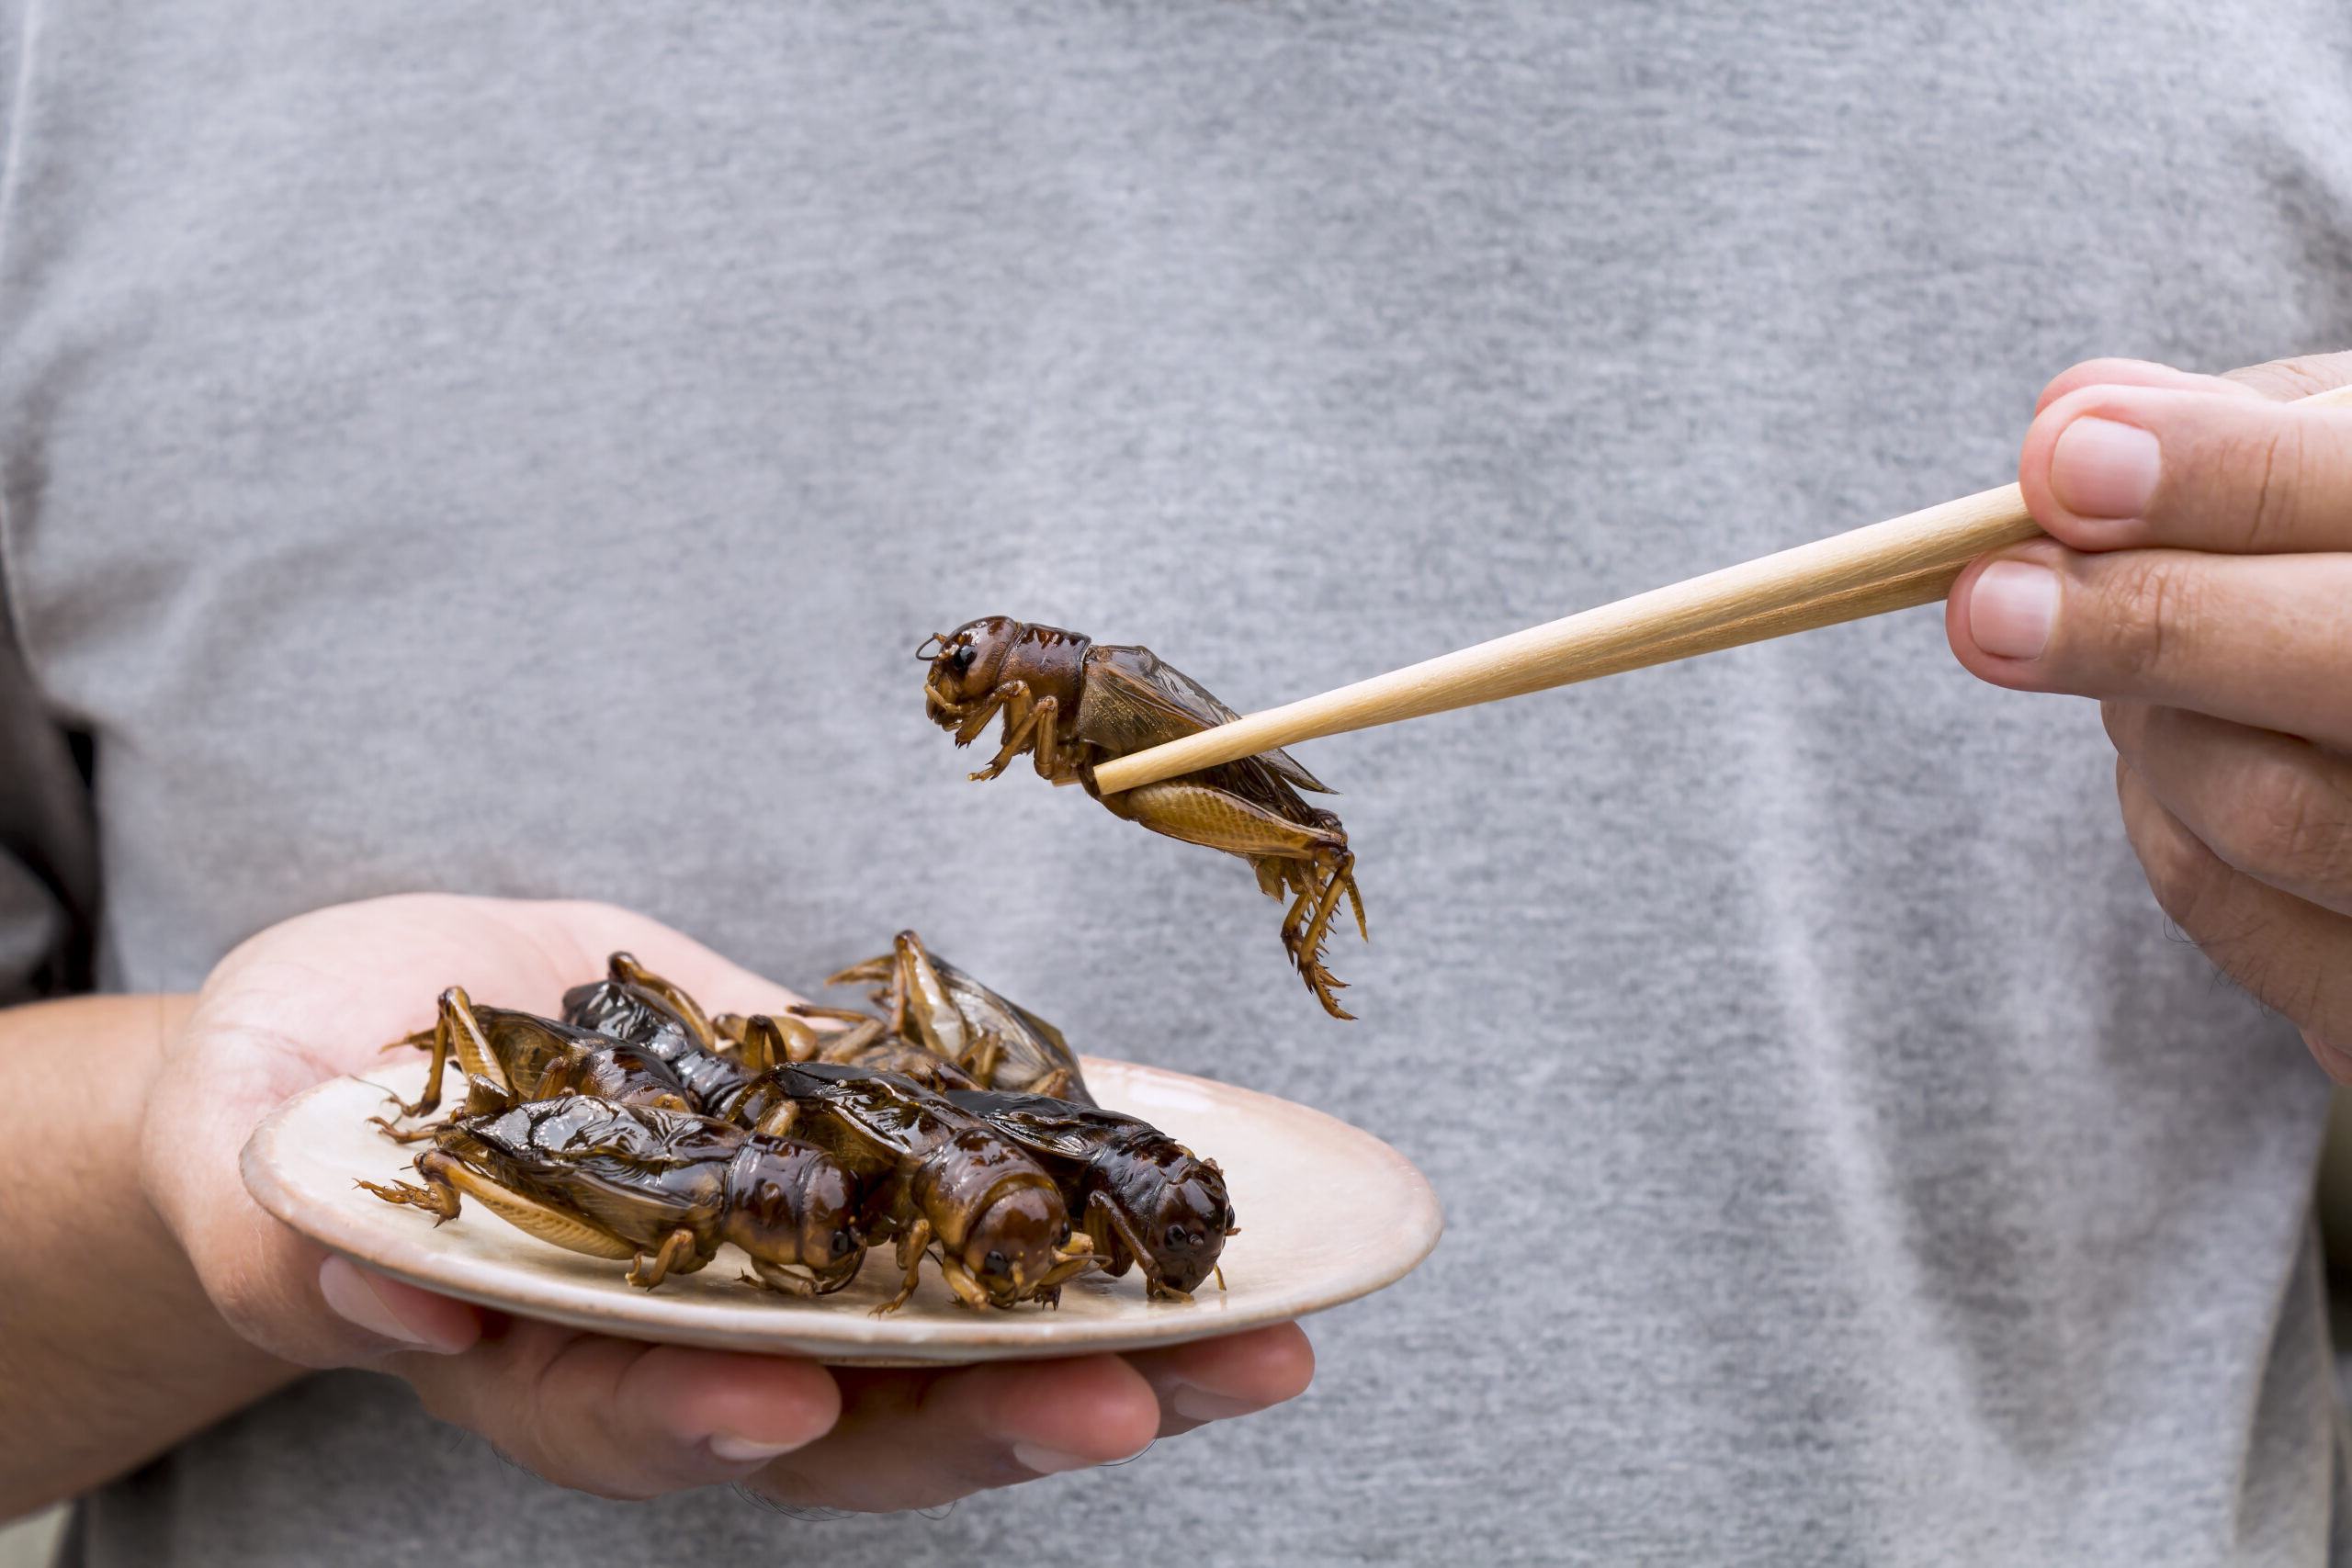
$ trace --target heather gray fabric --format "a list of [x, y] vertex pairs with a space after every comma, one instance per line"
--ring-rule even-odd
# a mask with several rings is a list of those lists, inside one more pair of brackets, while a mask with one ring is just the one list
[[416, 887], [611, 898], [672, 921], [754, 967], [806, 984], [909, 923], [1084, 1044], [1310, 1100], [1395, 1141], [1439, 1186], [1451, 1230], [1417, 1276], [1316, 1325], [1320, 1376], [1295, 1406], [1161, 1445], [1136, 1463], [966, 1501], [945, 1518], [784, 1519], [720, 1491], [628, 1506], [545, 1489], [364, 1373], [321, 1378], [249, 1411], [87, 1505], [76, 1551], [89, 1563], [1037, 1563], [2315, 1562], [2327, 1549], [2332, 1416], [2306, 1196], [2324, 1087], [2296, 1043], [2165, 929], [2120, 835], [2096, 712], [1973, 684], [1925, 611], [1309, 748], [1359, 848], [1374, 945], [1334, 944], [1359, 1024], [1327, 1021], [1279, 962], [1274, 909], [1237, 862], [1156, 839], [1023, 773], [981, 786], [920, 715], [918, 638], [1001, 611], [1150, 645], [1245, 709], [2006, 479], [2041, 381], [2092, 352], [2221, 367], [2352, 340], [2352, 14], [2324, 4], [1842, 5], [914, 4], [198, 1], [15, 5], [0, 290], [0, 441], [8, 587], [46, 704], [96, 733], [110, 979], [185, 987], [247, 932], [328, 901]]

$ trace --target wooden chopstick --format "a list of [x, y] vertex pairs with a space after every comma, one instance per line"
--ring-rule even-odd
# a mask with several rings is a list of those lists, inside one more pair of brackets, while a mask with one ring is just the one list
[[1239, 719], [1184, 739], [1096, 766], [1096, 786], [1107, 794], [1299, 741], [1510, 697], [1922, 603], [1977, 555], [2039, 534], [2014, 483], [1656, 590]]
[[[1506, 698], [1941, 600], [1968, 563], [1982, 554], [2039, 536], [2018, 485], [2009, 484], [1652, 591], [1278, 707], [1096, 766], [1096, 788], [1109, 794], [1305, 740]], [[2315, 405], [2352, 404], [2352, 385], [2299, 400]]]

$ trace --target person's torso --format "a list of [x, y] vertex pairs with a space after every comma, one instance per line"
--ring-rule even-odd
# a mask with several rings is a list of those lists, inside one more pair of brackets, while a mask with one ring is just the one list
[[33, 669], [58, 710], [96, 732], [112, 982], [187, 987], [243, 935], [318, 904], [412, 887], [615, 899], [804, 987], [906, 927], [1095, 1053], [1140, 1058], [1306, 1100], [1376, 1131], [1433, 1177], [1449, 1236], [1407, 1282], [1314, 1325], [1322, 1371], [1297, 1405], [925, 1518], [787, 1520], [720, 1492], [627, 1506], [548, 1490], [359, 1374], [318, 1380], [245, 1414], [91, 1506], [90, 1562], [741, 1561], [1081, 1563], [1143, 1549], [1204, 1562], [2208, 1560], [2307, 1547], [2324, 1520], [2326, 1401], [2298, 1240], [2322, 1089], [2296, 1043], [2166, 932], [2122, 838], [2096, 711], [1974, 685], [1924, 610], [1302, 749], [1340, 797], [1373, 935], [1331, 946], [1356, 1024], [1327, 1020], [1282, 962], [1272, 906], [1237, 861], [1156, 838], [1020, 770], [985, 785], [922, 715], [920, 639], [991, 612], [1148, 646], [1245, 711], [2007, 479], [2040, 382], [2088, 354], [2140, 354], [2211, 368], [2343, 343], [2352, 321], [2351, 21], [2328, 7], [1168, 5], [1164, 6], [186, 4], [18, 14], [0, 260], [0, 452], [6, 575]]

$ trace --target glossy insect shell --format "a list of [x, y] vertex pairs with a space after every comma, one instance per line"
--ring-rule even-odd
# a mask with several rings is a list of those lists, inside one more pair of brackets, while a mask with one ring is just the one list
[[908, 1212], [928, 1218], [942, 1247], [954, 1252], [994, 1295], [1012, 1295], [1019, 1278], [1034, 1283], [1048, 1270], [1069, 1220], [1059, 1190], [1035, 1161], [975, 1117], [903, 1077], [841, 1065], [812, 1063], [777, 1067], [767, 1078], [811, 1112], [796, 1131], [833, 1150], [853, 1171], [860, 1168], [860, 1141], [896, 1151], [897, 1172], [883, 1179], [867, 1171], [869, 1201], [902, 1194]]
[[[1055, 1173], [1074, 1218], [1082, 1222], [1114, 1274], [1125, 1271], [1131, 1235], [1148, 1274], [1177, 1290], [1190, 1292], [1214, 1269], [1235, 1217], [1222, 1174], [1148, 1122], [1129, 1115], [1035, 1095], [959, 1090], [944, 1097], [953, 1104], [985, 1120]], [[1113, 1225], [1100, 1210], [1106, 1201], [1122, 1224]]]
[[865, 1244], [853, 1223], [858, 1196], [847, 1176], [832, 1158], [808, 1145], [749, 1134], [743, 1148], [729, 1165], [725, 1183], [726, 1216], [719, 1234], [755, 1258], [780, 1264], [804, 1263], [820, 1269], [839, 1264]]
[[562, 998], [566, 1023], [636, 1045], [660, 1059], [693, 1095], [696, 1108], [709, 1114], [724, 1114], [754, 1076], [740, 1064], [702, 1048], [684, 1021], [657, 997], [640, 987], [609, 978], [571, 988]]
[[1024, 681], [1033, 698], [1057, 697], [1064, 713], [1076, 714], [1083, 681], [1083, 661], [1091, 639], [1057, 627], [1022, 623], [1006, 616], [989, 616], [971, 621], [942, 637], [926, 682], [927, 712], [942, 728], [955, 728], [962, 714], [948, 712], [985, 696], [1008, 681]]
[[1134, 1223], [1163, 1282], [1187, 1293], [1199, 1287], [1216, 1263], [1235, 1217], [1221, 1173], [1160, 1135], [1095, 1165], [1095, 1173]]

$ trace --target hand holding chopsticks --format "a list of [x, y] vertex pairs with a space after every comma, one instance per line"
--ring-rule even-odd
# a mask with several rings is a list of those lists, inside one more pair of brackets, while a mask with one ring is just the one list
[[[1287, 705], [1096, 766], [1096, 787], [1113, 793], [1301, 741], [1498, 700], [1941, 600], [1970, 560], [2041, 534], [2014, 483], [1655, 590]], [[2352, 387], [2301, 400], [2310, 404], [2352, 404]]]

